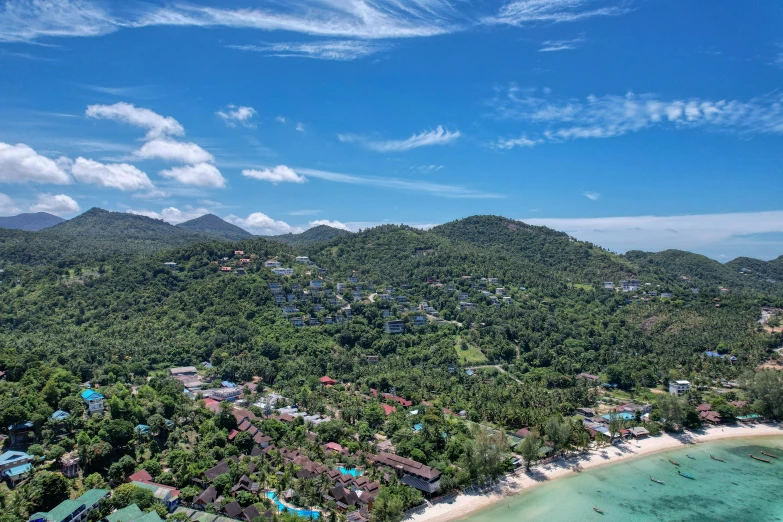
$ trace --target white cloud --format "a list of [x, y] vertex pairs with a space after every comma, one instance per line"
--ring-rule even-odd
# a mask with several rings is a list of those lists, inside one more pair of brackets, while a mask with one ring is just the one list
[[539, 218], [523, 219], [526, 223], [545, 226], [566, 232], [570, 235], [582, 240], [586, 240], [615, 251], [641, 250], [656, 251], [673, 248], [702, 253], [713, 257], [730, 252], [732, 257], [743, 255], [754, 255], [768, 259], [778, 256], [783, 248], [783, 241], [764, 241], [752, 235], [783, 233], [783, 211], [667, 216], [633, 216], [590, 218]]
[[19, 208], [9, 196], [3, 193], [0, 193], [0, 216], [14, 215], [20, 212]]
[[354, 143], [358, 143], [368, 149], [380, 152], [398, 152], [405, 151], [425, 146], [440, 145], [448, 144], [459, 138], [461, 134], [459, 130], [453, 132], [445, 130], [440, 124], [435, 130], [423, 131], [418, 134], [413, 134], [410, 138], [403, 140], [394, 140], [376, 141], [370, 140], [365, 137], [351, 134], [338, 134], [338, 139], [343, 142]]
[[302, 209], [304, 210], [298, 210], [287, 212], [288, 215], [299, 216], [301, 216], [314, 215], [322, 212], [322, 210], [306, 209]]
[[235, 127], [237, 123], [248, 128], [252, 128], [256, 125], [250, 120], [256, 115], [256, 111], [253, 107], [247, 106], [242, 106], [228, 105], [225, 110], [217, 111], [216, 115], [220, 117], [229, 127]]
[[117, 29], [116, 21], [103, 9], [92, 2], [80, 0], [7, 0], [0, 5], [0, 42], [24, 42], [33, 41], [42, 37], [78, 37], [97, 36], [109, 33]]
[[303, 183], [307, 180], [305, 177], [298, 174], [292, 169], [284, 165], [279, 165], [270, 169], [257, 170], [247, 169], [242, 171], [243, 176], [255, 179], [268, 181], [276, 184], [289, 182], [294, 183]]
[[26, 183], [30, 182], [39, 183], [67, 184], [73, 181], [63, 167], [63, 159], [56, 161], [41, 155], [27, 145], [21, 143], [14, 145], [0, 142], [0, 183]]
[[497, 149], [508, 150], [517, 147], [532, 148], [544, 141], [540, 139], [530, 139], [523, 135], [516, 138], [498, 139], [492, 146]]
[[591, 200], [594, 201], [598, 200], [601, 196], [600, 193], [594, 192], [584, 192], [582, 195]]
[[182, 167], [176, 167], [169, 169], [160, 171], [160, 175], [173, 179], [183, 184], [204, 187], [211, 187], [220, 188], [225, 187], [226, 181], [218, 169], [214, 166], [208, 163], [200, 163], [195, 165], [190, 165]]
[[303, 132], [305, 131], [305, 127], [303, 123], [300, 122], [296, 125], [295, 129], [296, 131]]
[[327, 40], [311, 42], [282, 42], [259, 45], [230, 45], [226, 47], [237, 50], [259, 52], [270, 56], [283, 57], [295, 57], [342, 61], [349, 61], [365, 57], [389, 48], [389, 45], [359, 40]]
[[153, 188], [149, 190], [144, 192], [137, 192], [131, 195], [133, 197], [139, 199], [158, 200], [167, 198], [171, 196], [170, 192], [157, 188]]
[[155, 219], [160, 219], [174, 225], [211, 213], [208, 209], [202, 208], [195, 208], [187, 207], [183, 210], [173, 207], [163, 208], [160, 212], [145, 210], [140, 210], [130, 209], [126, 211], [127, 213], [141, 215]]
[[148, 130], [146, 139], [152, 139], [167, 136], [180, 136], [185, 134], [184, 128], [178, 121], [171, 117], [165, 117], [149, 109], [134, 106], [125, 102], [120, 102], [112, 105], [89, 105], [85, 113], [87, 117], [110, 119], [141, 127]]
[[153, 185], [146, 174], [134, 166], [126, 163], [112, 164], [106, 164], [82, 157], [78, 157], [71, 167], [71, 171], [77, 181], [119, 189], [125, 191], [132, 191], [146, 189], [152, 189]]
[[414, 180], [416, 181], [394, 178], [367, 176], [363, 177], [314, 169], [298, 168], [297, 172], [303, 175], [332, 182], [356, 185], [379, 187], [435, 196], [446, 198], [473, 199], [496, 199], [506, 197], [501, 194], [484, 192], [456, 185], [450, 185]]
[[36, 203], [30, 206], [30, 212], [46, 212], [60, 216], [73, 214], [79, 211], [80, 207], [76, 201], [70, 197], [64, 194], [55, 195], [49, 194], [40, 194], [37, 199]]
[[351, 229], [345, 224], [338, 221], [332, 221], [323, 219], [325, 220], [316, 220], [309, 222], [310, 227], [320, 226], [323, 225], [342, 230], [351, 231]]
[[542, 52], [552, 52], [575, 49], [585, 42], [585, 38], [574, 38], [576, 39], [564, 40], [549, 40], [542, 42], [542, 47], [537, 51]]
[[[655, 127], [667, 127], [677, 129], [688, 129], [695, 128], [708, 130], [729, 131], [740, 134], [759, 133], [783, 133], [783, 94], [754, 98], [749, 101], [729, 100], [684, 99], [664, 100], [654, 95], [629, 93], [624, 96], [611, 95], [552, 101], [547, 97], [535, 97], [534, 91], [521, 89], [513, 85], [492, 101], [496, 118], [523, 120], [539, 131], [537, 136], [529, 131], [522, 137], [536, 144], [547, 141], [556, 142], [574, 139], [615, 137]], [[515, 139], [501, 139], [496, 146], [500, 148], [510, 148], [521, 144], [515, 144]], [[530, 145], [529, 141], [523, 141], [523, 145]]]
[[233, 215], [225, 216], [226, 220], [251, 232], [264, 235], [274, 235], [290, 233], [297, 233], [303, 230], [298, 227], [294, 227], [283, 221], [278, 221], [260, 212], [255, 212], [243, 218]]
[[517, 26], [542, 22], [554, 23], [571, 22], [598, 16], [615, 16], [627, 13], [629, 9], [615, 2], [584, 0], [512, 0], [504, 5], [496, 15], [489, 17], [485, 17], [482, 21], [488, 24], [505, 24]]
[[207, 162], [214, 162], [214, 156], [195, 143], [191, 142], [180, 142], [166, 138], [157, 138], [143, 144], [141, 148], [134, 152], [134, 156], [140, 159], [160, 159], [168, 161], [174, 161], [191, 164]]
[[282, 116], [277, 116], [276, 119], [277, 122], [282, 123], [286, 123], [286, 118]]

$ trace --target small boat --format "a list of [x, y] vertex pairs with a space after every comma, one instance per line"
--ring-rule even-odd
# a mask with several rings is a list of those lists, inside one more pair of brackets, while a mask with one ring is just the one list
[[668, 459], [670, 463], [676, 466], [680, 466], [680, 463], [677, 462], [671, 459]]
[[692, 475], [678, 470], [678, 474], [683, 477], [693, 480], [695, 480], [695, 477]]
[[771, 463], [771, 461], [770, 460], [755, 456], [752, 454], [750, 454], [750, 457], [753, 459], [767, 463]]
[[598, 513], [603, 515], [605, 514], [604, 511], [596, 507], [594, 507], [593, 510]]
[[778, 459], [778, 456], [777, 456], [773, 454], [767, 453], [763, 451], [761, 451], [761, 455], [762, 454], [769, 457], [773, 458]]
[[686, 454], [686, 457], [693, 460], [697, 460], [694, 457], [688, 454]]
[[657, 479], [651, 476], [650, 475], [650, 480], [657, 483], [664, 485], [665, 484], [664, 481]]
[[725, 462], [725, 460], [721, 458], [717, 457], [713, 455], [710, 455], [710, 458], [717, 461], [721, 462]]

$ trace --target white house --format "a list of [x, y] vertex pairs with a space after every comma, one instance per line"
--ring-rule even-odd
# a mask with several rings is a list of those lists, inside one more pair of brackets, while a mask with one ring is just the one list
[[102, 413], [104, 410], [104, 396], [98, 392], [91, 389], [87, 389], [82, 392], [81, 395], [82, 398], [87, 405], [88, 409], [88, 414], [91, 415], [97, 413]]
[[292, 268], [286, 268], [276, 267], [278, 268], [273, 268], [272, 271], [275, 275], [281, 275], [288, 276], [293, 275], [294, 271]]
[[612, 290], [614, 287], [614, 283], [611, 281], [607, 281], [603, 282], [603, 288], [605, 289]]
[[676, 395], [678, 396], [688, 392], [690, 390], [691, 384], [688, 380], [676, 380], [674, 381], [670, 381], [669, 390], [670, 394]]
[[297, 263], [300, 263], [305, 264], [309, 263], [309, 258], [306, 256], [297, 256], [295, 259]]
[[640, 286], [641, 286], [639, 280], [635, 279], [625, 281], [621, 281], [622, 291], [625, 292], [631, 292], [639, 290]]
[[403, 321], [399, 320], [393, 320], [385, 322], [385, 331], [390, 334], [403, 333], [404, 331], [404, 325]]
[[281, 265], [282, 264], [278, 261], [274, 260], [267, 260], [269, 261], [265, 261], [264, 266], [270, 268], [280, 267]]

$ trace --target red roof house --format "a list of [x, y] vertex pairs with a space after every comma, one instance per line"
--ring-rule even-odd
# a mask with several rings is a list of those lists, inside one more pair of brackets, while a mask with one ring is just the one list
[[336, 381], [328, 376], [324, 376], [319, 379], [320, 383], [328, 386], [332, 386], [336, 384]]
[[385, 404], [381, 404], [381, 406], [387, 416], [397, 410], [392, 406]]

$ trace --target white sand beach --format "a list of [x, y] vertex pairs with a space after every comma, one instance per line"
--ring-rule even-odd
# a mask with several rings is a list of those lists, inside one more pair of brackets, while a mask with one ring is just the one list
[[461, 518], [487, 507], [506, 497], [579, 471], [614, 463], [661, 451], [676, 449], [689, 444], [696, 444], [724, 439], [760, 436], [783, 436], [783, 427], [778, 424], [765, 423], [743, 426], [720, 426], [706, 428], [698, 432], [685, 432], [673, 435], [664, 433], [658, 436], [637, 441], [633, 440], [611, 446], [604, 447], [565, 461], [560, 459], [533, 468], [526, 474], [523, 469], [501, 481], [499, 485], [489, 490], [478, 493], [462, 493], [445, 501], [437, 503], [407, 518], [406, 522], [445, 522]]

